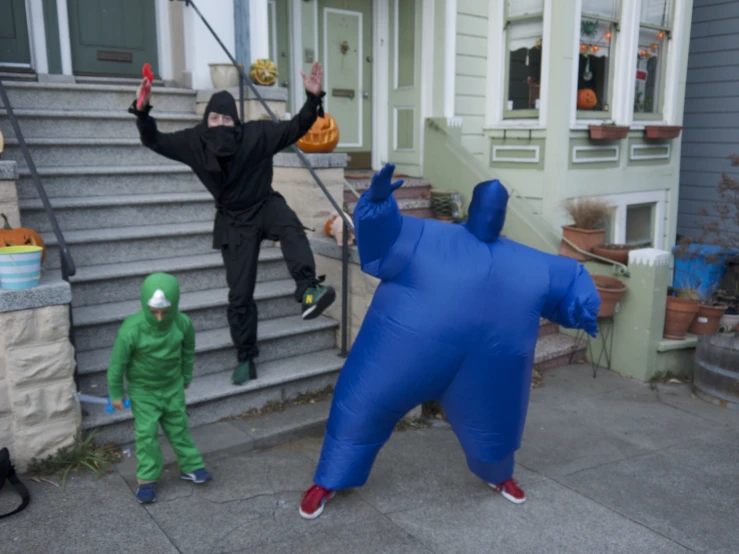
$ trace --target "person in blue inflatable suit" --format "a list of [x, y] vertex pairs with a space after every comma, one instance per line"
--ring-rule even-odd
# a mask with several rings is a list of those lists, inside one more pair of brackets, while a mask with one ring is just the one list
[[528, 406], [531, 376], [541, 317], [569, 328], [579, 328], [596, 337], [600, 297], [585, 267], [574, 260], [544, 253], [500, 236], [505, 221], [508, 193], [498, 180], [479, 183], [474, 190], [467, 223], [459, 225], [401, 215], [393, 193], [403, 182], [391, 183], [394, 165], [386, 165], [373, 179], [370, 187], [359, 200], [354, 213], [355, 230], [362, 270], [381, 280], [337, 383], [314, 484], [304, 493], [298, 513], [309, 520], [318, 517], [336, 490], [364, 486], [380, 448], [388, 440], [397, 422], [414, 407], [426, 401], [439, 400], [465, 453], [470, 470], [512, 502], [522, 503], [526, 496], [513, 478], [515, 451], [519, 449]]

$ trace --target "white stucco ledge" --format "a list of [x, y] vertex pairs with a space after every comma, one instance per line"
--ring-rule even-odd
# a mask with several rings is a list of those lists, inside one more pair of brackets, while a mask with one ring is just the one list
[[18, 176], [17, 166], [17, 162], [13, 161], [0, 161], [0, 180], [9, 180], [16, 181]]
[[[345, 168], [348, 162], [348, 155], [344, 153], [331, 153], [327, 154], [304, 154], [314, 169]], [[273, 159], [273, 167], [302, 168], [303, 165], [296, 153], [288, 152], [282, 152], [275, 155]]]
[[659, 341], [657, 349], [658, 352], [664, 352], [677, 351], [687, 349], [693, 349], [697, 347], [698, 340], [698, 336], [693, 334], [687, 333], [685, 339], [679, 340], [666, 339], [664, 338]]
[[[314, 254], [322, 255], [331, 258], [336, 259], [340, 261], [342, 258], [342, 247], [337, 244], [334, 238], [323, 236], [310, 237], [311, 248]], [[360, 260], [357, 247], [355, 245], [349, 247], [349, 262], [360, 265]]]
[[629, 252], [628, 265], [667, 266], [671, 263], [672, 257], [671, 253], [663, 250], [652, 248], [647, 248], [643, 249], [633, 250]]
[[13, 291], [0, 288], [0, 313], [41, 308], [51, 306], [71, 304], [72, 298], [71, 285], [63, 280], [57, 271], [43, 274], [39, 286], [29, 289]]
[[[273, 86], [257, 86], [255, 87], [264, 100], [269, 101], [281, 101], [286, 102], [288, 95], [288, 89], [283, 87]], [[208, 102], [213, 94], [222, 90], [227, 90], [238, 102], [239, 96], [239, 86], [222, 89], [202, 89], [197, 91], [196, 96], [196, 103]], [[257, 100], [256, 96], [248, 85], [244, 84], [244, 100]]]

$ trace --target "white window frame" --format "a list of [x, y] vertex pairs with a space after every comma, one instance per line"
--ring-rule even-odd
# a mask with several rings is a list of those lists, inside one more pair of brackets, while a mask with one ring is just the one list
[[611, 223], [611, 242], [617, 244], [626, 244], [626, 225], [627, 207], [636, 205], [654, 204], [654, 225], [652, 241], [655, 249], [664, 249], [665, 239], [665, 226], [667, 195], [668, 190], [657, 190], [653, 191], [597, 196], [603, 200], [613, 207], [613, 212]]
[[545, 129], [547, 123], [549, 76], [551, 46], [551, 16], [553, 8], [553, 0], [544, 0], [542, 48], [542, 63], [539, 113], [537, 118], [524, 118], [504, 119], [504, 104], [507, 87], [505, 82], [507, 47], [507, 34], [504, 30], [505, 22], [505, 0], [488, 0], [489, 7], [487, 60], [488, 64], [487, 76], [485, 129]]
[[[679, 92], [684, 89], [679, 82], [682, 69], [687, 65], [687, 46], [685, 42], [689, 37], [689, 24], [691, 11], [688, 7], [688, 0], [674, 0], [673, 27], [665, 61], [666, 65], [662, 116], [661, 120], [634, 119], [633, 107], [635, 92], [634, 82], [637, 63], [639, 24], [642, 0], [622, 0], [621, 29], [615, 49], [616, 61], [614, 76], [614, 83], [628, 83], [614, 88], [612, 94], [612, 119], [607, 121], [626, 126], [636, 131], [641, 130], [648, 125], [677, 125], [683, 119], [678, 109], [680, 102]], [[572, 63], [572, 101], [570, 105], [570, 130], [587, 130], [589, 125], [603, 124], [603, 119], [577, 119], [576, 100], [578, 72], [578, 64]], [[572, 43], [573, 61], [578, 59], [580, 47], [579, 32]], [[581, 21], [582, 7], [582, 0], [575, 0], [577, 21]]]

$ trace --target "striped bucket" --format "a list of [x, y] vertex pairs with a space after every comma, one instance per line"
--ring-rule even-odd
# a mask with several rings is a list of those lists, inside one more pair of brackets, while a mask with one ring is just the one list
[[18, 290], [32, 288], [38, 286], [41, 278], [41, 266], [42, 248], [37, 246], [13, 246], [0, 248], [0, 285], [3, 289], [10, 290]]

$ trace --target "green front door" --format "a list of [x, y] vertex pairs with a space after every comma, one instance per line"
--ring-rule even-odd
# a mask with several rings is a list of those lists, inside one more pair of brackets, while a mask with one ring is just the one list
[[155, 0], [68, 0], [73, 70], [75, 74], [90, 74], [124, 76], [140, 76], [142, 65], [148, 61], [151, 65], [154, 73], [158, 75]]
[[421, 43], [422, 5], [421, 0], [390, 0], [390, 23], [389, 106], [389, 129], [390, 133], [389, 162], [396, 164], [398, 172], [416, 176], [420, 175], [420, 116]]
[[24, 0], [0, 0], [0, 64], [15, 64], [30, 65], [30, 50], [25, 5]]
[[371, 168], [372, 131], [372, 0], [318, 0], [319, 58], [324, 66], [325, 111], [336, 119], [340, 132], [340, 141], [336, 151], [351, 153], [350, 167]]

